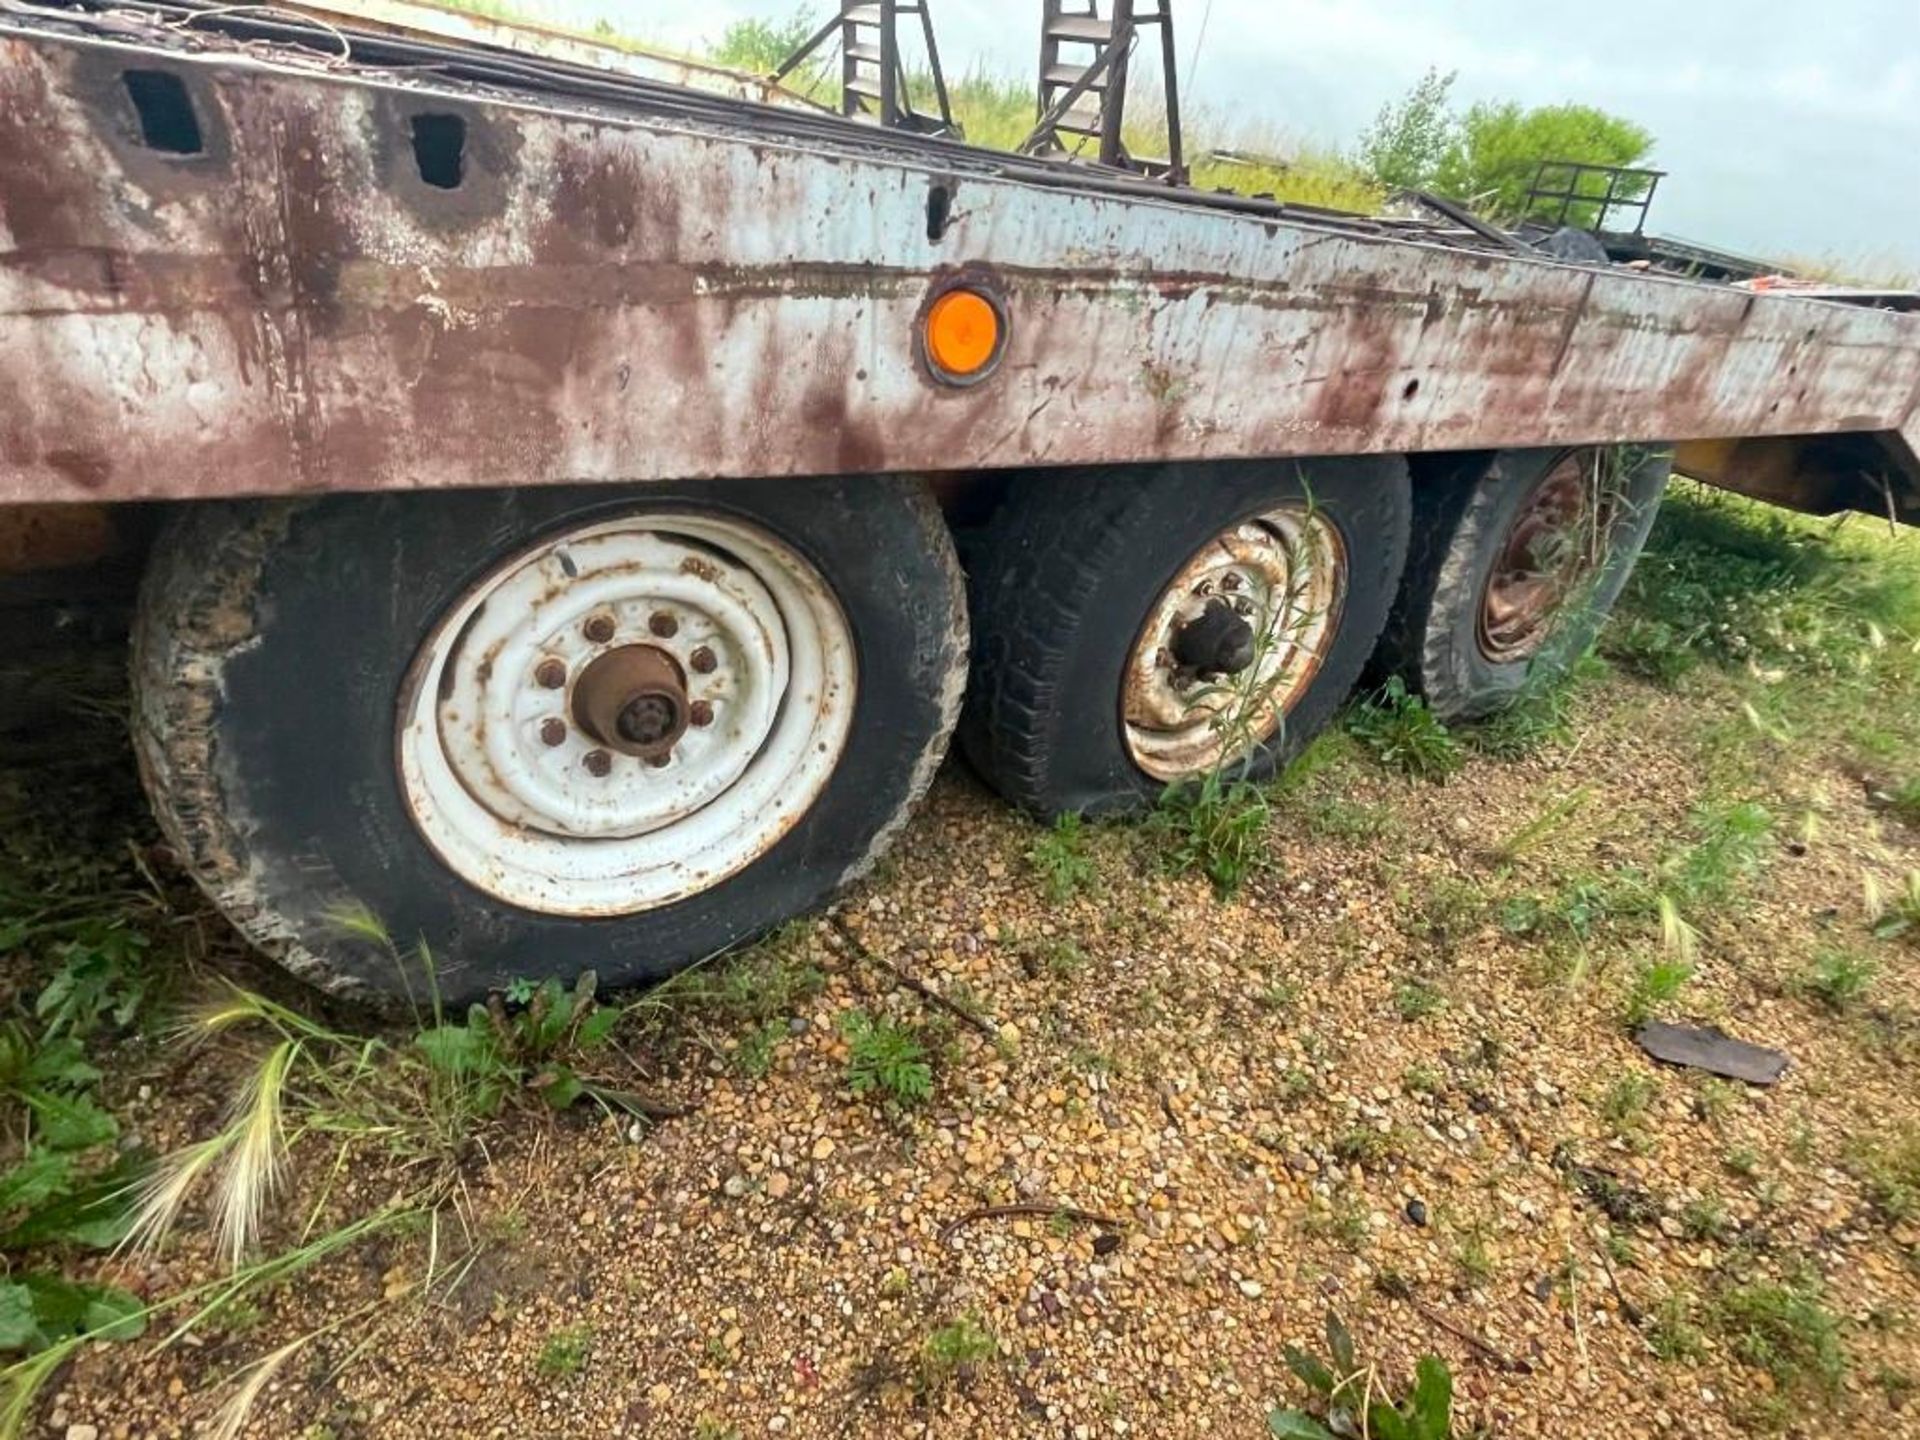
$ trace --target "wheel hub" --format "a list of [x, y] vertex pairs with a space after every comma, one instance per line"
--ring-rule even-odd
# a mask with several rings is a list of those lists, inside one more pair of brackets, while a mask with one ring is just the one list
[[689, 726], [689, 701], [685, 679], [674, 657], [652, 644], [631, 644], [602, 652], [582, 671], [574, 686], [571, 709], [578, 727], [603, 745], [644, 760], [666, 759]]
[[401, 709], [398, 754], [403, 791], [417, 827], [451, 870], [496, 898], [544, 913], [609, 916], [649, 909], [708, 888], [755, 859], [791, 829], [826, 785], [851, 729], [856, 680], [852, 634], [837, 602], [809, 561], [744, 520], [669, 512], [584, 524], [503, 562], [448, 611], [421, 647]]
[[1173, 634], [1171, 650], [1177, 664], [1192, 670], [1202, 678], [1238, 674], [1253, 664], [1256, 654], [1256, 636], [1253, 626], [1227, 602], [1216, 598], [1209, 600], [1199, 616], [1179, 626]]
[[1539, 651], [1552, 631], [1554, 619], [1570, 595], [1591, 577], [1599, 559], [1598, 533], [1605, 523], [1593, 467], [1599, 463], [1599, 451], [1573, 451], [1560, 458], [1541, 478], [1515, 512], [1483, 590], [1477, 636], [1482, 655], [1497, 664], [1527, 660]]
[[1137, 635], [1123, 679], [1121, 702], [1123, 735], [1130, 757], [1147, 775], [1169, 782], [1196, 776], [1245, 755], [1277, 732], [1287, 710], [1311, 682], [1337, 626], [1345, 594], [1346, 552], [1338, 529], [1304, 502], [1253, 517], [1216, 535], [1185, 564], [1164, 589]]

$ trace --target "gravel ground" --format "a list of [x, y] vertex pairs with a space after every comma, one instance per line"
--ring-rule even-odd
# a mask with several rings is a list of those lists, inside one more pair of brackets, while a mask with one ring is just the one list
[[[374, 1241], [183, 1345], [102, 1347], [81, 1359], [49, 1401], [50, 1434], [149, 1437], [204, 1434], [234, 1372], [287, 1340], [336, 1321], [266, 1386], [246, 1434], [281, 1437], [577, 1436], [1256, 1435], [1273, 1405], [1304, 1402], [1281, 1349], [1317, 1345], [1330, 1306], [1395, 1386], [1428, 1351], [1452, 1366], [1462, 1421], [1501, 1436], [1729, 1436], [1771, 1426], [1806, 1435], [1920, 1434], [1920, 1400], [1899, 1408], [1920, 1361], [1920, 1233], [1877, 1212], [1848, 1161], [1920, 1111], [1910, 1076], [1915, 948], [1864, 939], [1862, 876], [1892, 882], [1918, 859], [1911, 836], [1867, 808], [1860, 783], [1827, 757], [1725, 738], [1731, 691], [1704, 680], [1680, 698], [1612, 679], [1583, 692], [1571, 736], [1519, 761], [1475, 760], [1443, 787], [1384, 774], [1349, 748], [1275, 809], [1268, 866], [1227, 902], [1198, 877], [1168, 874], [1141, 829], [1090, 831], [1094, 882], [1055, 904], [1026, 854], [1038, 835], [953, 762], [881, 875], [777, 943], [772, 964], [816, 967], [825, 979], [784, 1021], [764, 1076], [742, 1073], [743, 1028], [705, 1023], [641, 1047], [638, 1062], [690, 1111], [645, 1132], [590, 1114], [517, 1113], [467, 1169], [461, 1217], [480, 1250], [458, 1285], [418, 1298], [428, 1236]], [[1761, 872], [1700, 914], [1699, 974], [1665, 1013], [1714, 1021], [1794, 1057], [1776, 1089], [1752, 1090], [1650, 1065], [1621, 1020], [1627, 977], [1658, 942], [1644, 923], [1556, 946], [1501, 925], [1505, 902], [1581, 871], [1652, 865], [1686, 837], [1696, 806], [1724, 795], [1729, 762], [1776, 815], [1775, 843]], [[1838, 1390], [1780, 1388], [1712, 1307], [1742, 1282], [1814, 1276], [1849, 1357]], [[904, 1109], [850, 1092], [840, 1016], [855, 1005], [918, 1028], [934, 1056], [932, 1099]], [[157, 1138], [217, 1116], [221, 1059], [157, 1054], [134, 1112]], [[1839, 938], [1871, 948], [1883, 965], [1867, 999], [1837, 1013], [1794, 984], [1815, 949]], [[993, 1038], [929, 1005], [859, 951], [858, 946], [991, 1017]], [[369, 1151], [339, 1183], [336, 1203], [376, 1203], [394, 1179]], [[965, 1318], [985, 1353], [929, 1359], [929, 1339]], [[1565, 814], [1513, 857], [1498, 844], [1569, 796]], [[190, 1234], [149, 1286], [197, 1273], [201, 1242]], [[309, 1165], [283, 1204], [290, 1236], [319, 1177]]]

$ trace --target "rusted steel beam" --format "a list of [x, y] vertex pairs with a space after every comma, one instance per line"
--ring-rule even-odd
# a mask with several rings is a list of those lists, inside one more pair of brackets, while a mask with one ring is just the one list
[[[168, 48], [77, 34], [41, 34], [0, 22], [0, 501], [88, 500], [898, 470], [1850, 432], [1915, 433], [1920, 317], [1409, 242], [1282, 214], [1237, 214], [1179, 200], [1065, 188], [987, 169], [974, 151], [862, 149], [535, 95], [507, 95], [255, 47]], [[917, 358], [918, 320], [936, 289], [962, 275], [1001, 297], [1011, 332], [993, 378], [963, 390], [940, 385]], [[179, 75], [195, 110], [201, 153], [168, 154], [146, 143], [122, 77], [129, 68]], [[456, 189], [428, 183], [413, 141], [418, 116], [457, 117]]]

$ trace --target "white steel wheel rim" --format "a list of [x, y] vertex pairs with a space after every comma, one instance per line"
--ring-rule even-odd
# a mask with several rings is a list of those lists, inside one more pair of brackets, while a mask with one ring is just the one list
[[[421, 835], [451, 870], [487, 895], [527, 910], [565, 916], [614, 916], [650, 910], [708, 889], [762, 856], [802, 817], [826, 787], [851, 729], [856, 693], [856, 652], [847, 619], [821, 575], [803, 556], [756, 525], [722, 516], [662, 511], [596, 522], [551, 537], [494, 568], [440, 619], [419, 650], [400, 707], [397, 762], [406, 804]], [[575, 712], [576, 684], [592, 659], [623, 647], [647, 647], [664, 655], [684, 680], [686, 700], [707, 706], [704, 722], [688, 723], [663, 761], [621, 752], [584, 730]]]
[[[1260, 514], [1216, 534], [1181, 569], [1156, 600], [1134, 642], [1122, 680], [1122, 731], [1129, 757], [1148, 776], [1170, 783], [1206, 775], [1243, 759], [1277, 734], [1287, 713], [1311, 683], [1337, 630], [1345, 597], [1347, 558], [1340, 531], [1322, 514], [1303, 502]], [[1251, 665], [1234, 676], [1203, 676], [1183, 668], [1175, 659], [1175, 635], [1214, 603], [1228, 604], [1253, 628], [1255, 657]]]

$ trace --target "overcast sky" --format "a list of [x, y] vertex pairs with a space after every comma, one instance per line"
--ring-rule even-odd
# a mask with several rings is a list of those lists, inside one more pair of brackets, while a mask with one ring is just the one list
[[[1173, 0], [1185, 98], [1191, 105], [1319, 147], [1347, 148], [1384, 103], [1404, 93], [1429, 65], [1457, 71], [1456, 99], [1515, 99], [1528, 104], [1581, 101], [1614, 111], [1648, 126], [1659, 139], [1652, 163], [1666, 170], [1649, 228], [1736, 250], [1920, 272], [1920, 0], [1831, 0], [1813, 7], [1767, 0], [1214, 0]], [[696, 6], [655, 0], [519, 0], [524, 8], [576, 23], [606, 17], [630, 32], [689, 49], [716, 38], [732, 18], [829, 11], [827, 0], [705, 0]], [[1034, 67], [1040, 0], [929, 0], [947, 66], [1024, 75]]]

